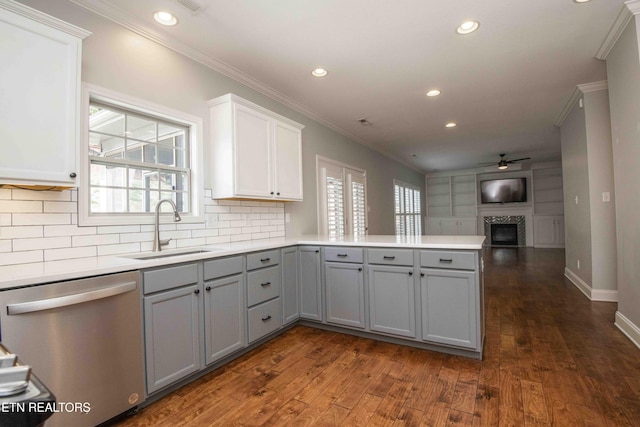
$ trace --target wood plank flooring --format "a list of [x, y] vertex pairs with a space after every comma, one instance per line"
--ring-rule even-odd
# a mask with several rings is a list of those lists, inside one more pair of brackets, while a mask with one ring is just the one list
[[479, 361], [298, 326], [229, 364], [186, 386], [118, 424], [124, 426], [341, 426], [640, 426], [640, 351], [613, 325], [616, 303], [591, 302], [563, 277], [564, 251], [555, 249], [493, 248], [485, 252], [486, 327], [485, 358]]

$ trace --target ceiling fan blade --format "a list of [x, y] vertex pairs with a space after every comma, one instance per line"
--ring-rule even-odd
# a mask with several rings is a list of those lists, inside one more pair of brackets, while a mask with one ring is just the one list
[[532, 159], [529, 157], [527, 158], [522, 158], [518, 159], [506, 160], [507, 163], [512, 163], [520, 161]]

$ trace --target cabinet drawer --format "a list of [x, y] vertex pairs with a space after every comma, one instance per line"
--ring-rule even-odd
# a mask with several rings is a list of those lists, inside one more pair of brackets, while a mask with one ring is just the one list
[[247, 277], [248, 289], [248, 306], [252, 306], [280, 295], [280, 266], [276, 266], [248, 273]]
[[157, 269], [143, 272], [143, 288], [144, 294], [148, 294], [196, 283], [198, 282], [198, 268], [197, 264], [190, 264]]
[[421, 251], [421, 267], [427, 267], [453, 269], [474, 270], [477, 268], [476, 263], [476, 257], [474, 252], [454, 251], [425, 251]]
[[274, 250], [270, 251], [266, 251], [248, 254], [247, 255], [247, 271], [278, 264], [280, 259], [278, 250]]
[[281, 306], [280, 298], [278, 298], [256, 306], [248, 310], [248, 320], [249, 342], [250, 343], [257, 340], [270, 333], [279, 329], [282, 325]]
[[205, 281], [240, 273], [243, 271], [242, 256], [236, 256], [236, 257], [217, 259], [204, 262], [204, 279]]
[[370, 264], [398, 265], [407, 266], [413, 266], [413, 251], [405, 249], [368, 249], [368, 260]]
[[363, 250], [360, 248], [331, 247], [330, 247], [324, 248], [325, 258], [326, 261], [342, 262], [363, 263]]

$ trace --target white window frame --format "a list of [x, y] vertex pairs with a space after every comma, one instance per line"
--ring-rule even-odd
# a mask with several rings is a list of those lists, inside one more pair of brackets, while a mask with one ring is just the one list
[[338, 239], [344, 237], [353, 237], [354, 233], [352, 221], [353, 216], [352, 183], [356, 181], [364, 183], [364, 235], [368, 234], [368, 212], [366, 174], [366, 170], [342, 162], [336, 161], [316, 154], [317, 203], [318, 201], [318, 234], [329, 237], [329, 230], [327, 212], [326, 176], [322, 172], [323, 167], [326, 167], [342, 171], [342, 180], [344, 187], [343, 193], [344, 219], [344, 236], [334, 236]]
[[[415, 236], [422, 235], [422, 192], [420, 187], [418, 186], [394, 179], [393, 182], [393, 194], [394, 199], [393, 203], [394, 209], [394, 220], [395, 236]], [[413, 190], [413, 191], [418, 193], [420, 198], [418, 205], [419, 212], [415, 213], [406, 213], [406, 204], [402, 208], [400, 214], [396, 205], [396, 187], [401, 187], [403, 192], [407, 189]], [[409, 216], [413, 217], [414, 225], [416, 232], [412, 234], [407, 233], [405, 228], [405, 233], [401, 233], [398, 229], [398, 216], [400, 216], [406, 225], [406, 218]]]
[[89, 151], [89, 105], [91, 100], [116, 106], [128, 110], [156, 117], [181, 124], [189, 128], [190, 172], [189, 213], [181, 214], [183, 223], [204, 223], [204, 184], [203, 122], [202, 118], [192, 115], [141, 99], [87, 83], [82, 83], [82, 90], [81, 139], [80, 162], [80, 170], [78, 194], [78, 225], [83, 226], [94, 226], [140, 224], [154, 224], [154, 212], [140, 214], [112, 213], [90, 213], [90, 196], [89, 173], [90, 160]]

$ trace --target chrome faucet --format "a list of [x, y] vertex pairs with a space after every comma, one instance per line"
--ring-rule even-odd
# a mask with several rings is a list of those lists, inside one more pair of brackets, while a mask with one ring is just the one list
[[178, 212], [175, 204], [172, 200], [168, 199], [161, 199], [157, 204], [155, 208], [155, 232], [154, 237], [153, 252], [160, 252], [162, 247], [168, 245], [171, 239], [171, 238], [164, 240], [160, 240], [159, 227], [159, 221], [160, 207], [162, 203], [167, 202], [172, 206], [173, 210], [174, 218], [174, 222], [178, 222], [182, 220]]

